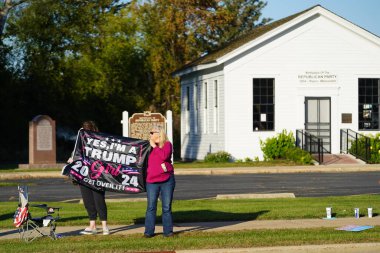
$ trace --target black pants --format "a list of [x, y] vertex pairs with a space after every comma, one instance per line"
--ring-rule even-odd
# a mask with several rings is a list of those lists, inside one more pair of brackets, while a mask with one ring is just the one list
[[99, 216], [100, 220], [103, 221], [107, 221], [107, 207], [105, 201], [105, 192], [103, 191], [96, 191], [82, 185], [79, 185], [81, 192], [85, 208], [86, 208], [88, 215], [90, 220], [96, 220], [97, 216]]

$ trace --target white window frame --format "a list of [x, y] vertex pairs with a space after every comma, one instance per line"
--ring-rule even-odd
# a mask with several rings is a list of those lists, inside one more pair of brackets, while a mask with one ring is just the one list
[[206, 134], [208, 133], [208, 82], [206, 81], [204, 82], [203, 83], [203, 119], [204, 117], [203, 124], [203, 133]]
[[198, 134], [199, 122], [199, 86], [197, 82], [195, 82], [193, 91], [194, 103], [194, 133], [197, 134]]
[[213, 105], [214, 103], [213, 114], [213, 129], [214, 133], [218, 133], [219, 123], [219, 107], [218, 109], [219, 103], [219, 84], [217, 78], [213, 83], [214, 98]]
[[188, 134], [190, 133], [190, 86], [185, 86], [185, 99], [184, 97], [185, 103], [185, 133]]

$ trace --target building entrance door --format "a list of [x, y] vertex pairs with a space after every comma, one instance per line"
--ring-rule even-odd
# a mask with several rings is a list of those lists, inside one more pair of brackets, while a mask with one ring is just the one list
[[322, 139], [323, 141], [324, 152], [331, 152], [331, 97], [305, 97], [305, 130], [311, 134], [318, 137]]

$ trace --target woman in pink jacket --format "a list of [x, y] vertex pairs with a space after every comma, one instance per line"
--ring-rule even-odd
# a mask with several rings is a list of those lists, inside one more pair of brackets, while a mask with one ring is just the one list
[[147, 198], [147, 206], [145, 222], [145, 228], [144, 237], [149, 238], [154, 236], [158, 196], [161, 194], [162, 208], [162, 214], [163, 234], [167, 237], [173, 236], [172, 202], [175, 185], [174, 168], [171, 160], [173, 149], [171, 142], [168, 139], [164, 129], [155, 126], [150, 133], [150, 144], [152, 148], [148, 161], [146, 184]]

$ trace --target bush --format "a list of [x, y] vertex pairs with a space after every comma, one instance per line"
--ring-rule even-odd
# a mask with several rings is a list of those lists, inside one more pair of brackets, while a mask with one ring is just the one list
[[245, 163], [250, 163], [254, 161], [250, 158], [248, 157], [247, 156], [244, 160]]
[[223, 151], [219, 151], [215, 153], [210, 153], [205, 156], [204, 161], [204, 162], [209, 163], [222, 163], [229, 162], [232, 158], [232, 156], [227, 152]]
[[264, 143], [264, 141], [260, 140], [260, 145], [262, 152], [263, 150], [264, 158], [265, 160], [284, 159], [286, 158], [285, 153], [288, 149], [296, 147], [295, 146], [295, 139], [292, 132], [287, 133], [287, 132], [288, 131], [284, 130], [282, 132], [273, 137], [267, 138]]
[[358, 141], [352, 140], [351, 142], [351, 146], [348, 151], [352, 154], [364, 160], [367, 160], [368, 163], [375, 164], [380, 163], [380, 134], [376, 134], [375, 136], [371, 135], [367, 135], [366, 137], [369, 138], [369, 142], [368, 140], [366, 144], [366, 139], [363, 135], [356, 140]]
[[295, 161], [293, 162], [307, 165], [305, 164], [311, 164], [313, 163], [313, 159], [309, 152], [308, 152], [297, 147], [291, 147], [293, 148], [289, 148], [285, 153], [285, 158], [288, 160]]
[[235, 163], [250, 163], [254, 162], [254, 160], [248, 157], [247, 157], [243, 159], [237, 159], [236, 158]]

